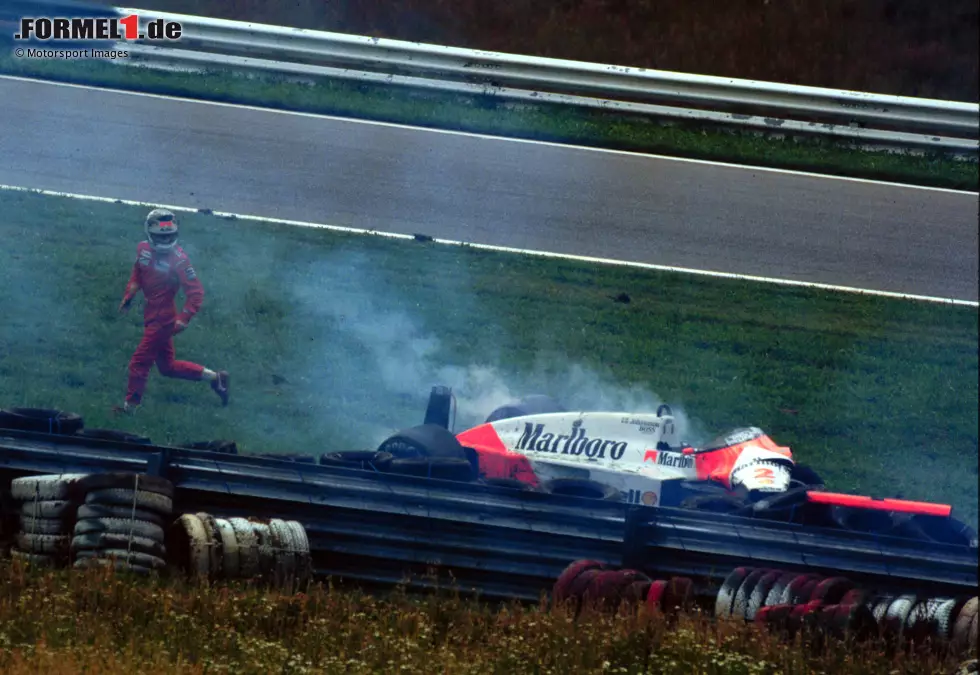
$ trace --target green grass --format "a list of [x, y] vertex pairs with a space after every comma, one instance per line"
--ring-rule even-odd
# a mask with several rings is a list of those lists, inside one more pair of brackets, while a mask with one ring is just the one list
[[96, 61], [79, 61], [18, 59], [6, 54], [0, 56], [0, 73], [189, 97], [489, 134], [704, 159], [971, 190], [979, 189], [977, 160], [964, 161], [933, 153], [921, 156], [849, 148], [826, 139], [792, 138], [683, 124], [665, 124], [642, 117], [565, 106], [508, 103], [485, 96], [466, 96], [414, 91], [394, 86], [364, 85], [336, 80], [320, 80], [316, 84], [300, 83], [277, 77], [248, 77], [217, 71], [201, 75], [124, 67]]
[[[232, 372], [233, 403], [224, 409], [205, 384], [164, 379], [153, 370], [143, 407], [134, 418], [116, 418], [109, 409], [123, 400], [128, 359], [141, 336], [141, 306], [122, 318], [116, 312], [141, 234], [145, 208], [0, 191], [0, 308], [0, 406], [56, 407], [84, 414], [87, 427], [122, 428], [167, 443], [232, 437], [249, 452], [313, 452], [372, 447], [395, 429], [420, 423], [430, 385], [453, 385], [460, 400], [456, 429], [481, 420], [512, 395], [550, 392], [575, 407], [647, 408], [664, 399], [688, 422], [689, 440], [698, 441], [737, 425], [757, 424], [819, 471], [833, 489], [952, 502], [964, 519], [977, 523], [978, 327], [975, 309], [564, 261], [222, 218], [207, 214], [185, 214], [182, 241], [207, 291], [203, 310], [176, 342], [178, 357]], [[629, 304], [613, 299], [628, 293]]]
[[400, 589], [380, 597], [318, 584], [304, 593], [290, 594], [237, 584], [194, 585], [175, 579], [136, 580], [102, 570], [33, 572], [7, 561], [0, 561], [0, 671], [8, 675], [140, 674], [195, 675], [224, 672], [239, 675], [371, 674], [382, 673], [469, 675], [663, 674], [668, 675], [795, 675], [805, 673], [864, 675], [953, 673], [961, 657], [932, 654], [887, 653], [882, 640], [851, 645], [835, 641], [807, 650], [797, 638], [795, 648], [753, 624], [713, 623], [701, 612], [668, 620], [662, 615], [624, 608], [619, 614], [588, 612], [576, 620], [570, 609], [509, 603], [492, 607], [445, 591], [423, 597], [407, 595]]

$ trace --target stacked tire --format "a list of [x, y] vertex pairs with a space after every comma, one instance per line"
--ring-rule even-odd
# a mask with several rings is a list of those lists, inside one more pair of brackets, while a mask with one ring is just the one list
[[736, 568], [725, 579], [717, 593], [714, 612], [717, 619], [733, 619], [759, 623], [790, 638], [802, 632], [815, 639], [813, 645], [819, 649], [827, 636], [860, 641], [880, 637], [894, 648], [930, 643], [942, 649], [949, 648], [956, 654], [965, 654], [977, 641], [977, 598], [877, 594], [843, 577], [761, 568]]
[[169, 549], [172, 553], [171, 560], [188, 576], [202, 580], [248, 580], [269, 583], [279, 587], [293, 586], [300, 587], [308, 583], [312, 575], [309, 541], [304, 528], [299, 522], [274, 519], [265, 522], [238, 517], [216, 518], [207, 513], [200, 512], [193, 514], [183, 514], [172, 524], [167, 533]]
[[63, 567], [68, 564], [71, 538], [79, 502], [75, 488], [78, 481], [85, 477], [81, 474], [50, 474], [17, 478], [11, 482], [10, 494], [15, 506], [19, 528], [11, 552], [12, 558], [37, 566], [52, 567]]
[[655, 580], [636, 570], [626, 569], [613, 569], [601, 562], [592, 560], [579, 560], [568, 565], [556, 581], [552, 593], [552, 600], [555, 605], [571, 604], [577, 614], [587, 608], [616, 612], [623, 604], [632, 608], [643, 604], [650, 613], [672, 616], [682, 611], [687, 611], [693, 608], [693, 580], [686, 577], [675, 577]]
[[165, 530], [171, 519], [174, 490], [173, 483], [158, 477], [132, 473], [103, 473], [84, 476], [76, 482], [76, 490], [80, 497], [71, 543], [71, 560], [74, 568], [109, 567], [144, 575], [162, 571], [166, 566], [167, 554], [165, 540]]

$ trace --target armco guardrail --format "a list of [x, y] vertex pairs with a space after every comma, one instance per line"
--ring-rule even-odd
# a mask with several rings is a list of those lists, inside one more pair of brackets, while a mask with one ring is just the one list
[[736, 517], [513, 491], [493, 487], [251, 457], [0, 430], [0, 476], [46, 473], [85, 473], [123, 470], [165, 474], [177, 487], [177, 509], [187, 512], [205, 511], [220, 516], [259, 516], [298, 520], [308, 531], [316, 574], [396, 584], [408, 573], [423, 576], [430, 567], [450, 571], [456, 583], [491, 596], [538, 598], [570, 561], [587, 558], [657, 574], [684, 574], [721, 581], [735, 565], [772, 566], [788, 569], [828, 571], [870, 581], [879, 586], [941, 592], [959, 592], [977, 586], [977, 550], [964, 547], [921, 546], [921, 542], [794, 526]]
[[182, 24], [181, 40], [155, 45], [126, 43], [133, 58], [116, 61], [181, 68], [227, 68], [250, 72], [272, 72], [296, 76], [340, 78], [454, 92], [483, 94], [510, 99], [594, 107], [666, 118], [747, 127], [797, 134], [818, 134], [856, 142], [977, 154], [980, 105], [837, 90], [481, 51], [452, 47], [117, 7], [121, 15], [138, 14], [141, 28], [158, 17]]

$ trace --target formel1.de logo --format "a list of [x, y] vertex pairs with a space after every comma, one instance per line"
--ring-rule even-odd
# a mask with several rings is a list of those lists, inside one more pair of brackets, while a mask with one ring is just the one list
[[23, 17], [20, 21], [20, 31], [13, 36], [17, 40], [65, 41], [98, 40], [148, 40], [167, 41], [178, 40], [181, 36], [182, 28], [180, 23], [159, 18], [147, 22], [144, 32], [140, 32], [138, 15], [133, 14], [122, 18], [112, 17], [89, 17], [77, 18], [47, 17]]

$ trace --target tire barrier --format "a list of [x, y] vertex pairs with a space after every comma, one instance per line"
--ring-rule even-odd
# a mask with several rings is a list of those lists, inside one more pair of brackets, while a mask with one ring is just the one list
[[645, 605], [648, 611], [670, 616], [692, 609], [694, 605], [693, 594], [693, 580], [686, 577], [676, 577], [655, 580], [636, 570], [624, 569], [612, 569], [601, 562], [590, 560], [579, 560], [568, 565], [555, 582], [552, 593], [552, 603], [555, 607], [563, 605], [570, 606], [577, 615], [588, 609], [596, 609], [602, 611], [617, 611], [624, 605], [631, 608]]
[[78, 507], [71, 542], [72, 567], [114, 566], [116, 570], [125, 570], [144, 575], [165, 569], [167, 558], [163, 523], [170, 519], [173, 508], [174, 485], [167, 480], [157, 477], [131, 473], [89, 474], [76, 482], [76, 491], [81, 495], [82, 505]]
[[140, 473], [112, 472], [92, 474], [53, 474], [17, 478], [10, 483], [9, 499], [18, 527], [10, 557], [37, 567], [73, 568], [110, 567], [143, 575], [170, 570], [203, 580], [250, 580], [281, 587], [302, 587], [313, 579], [309, 539], [303, 526], [298, 521], [277, 519], [219, 518], [203, 512], [173, 516], [174, 485], [165, 479]]
[[668, 617], [700, 607], [707, 610], [715, 619], [757, 624], [790, 640], [803, 632], [815, 649], [823, 649], [828, 638], [863, 641], [882, 637], [892, 648], [928, 645], [933, 649], [948, 650], [958, 657], [976, 656], [978, 625], [978, 597], [930, 597], [884, 594], [859, 586], [846, 577], [792, 572], [776, 569], [739, 567], [732, 570], [712, 595], [695, 597], [693, 579], [686, 577], [653, 580], [636, 570], [612, 568], [595, 560], [578, 560], [568, 565], [554, 583], [551, 597], [553, 606], [570, 605], [578, 616], [587, 606], [602, 611], [616, 610], [624, 604], [634, 606], [643, 603], [650, 612]]
[[11, 557], [41, 567], [65, 567], [69, 562], [69, 551], [77, 509], [80, 503], [75, 487], [84, 474], [50, 474], [13, 479], [9, 493], [15, 505], [18, 528], [14, 545], [11, 550]]
[[207, 513], [200, 512], [192, 514], [183, 514], [170, 525], [166, 537], [174, 566], [191, 578], [208, 581], [223, 580], [249, 580], [265, 582], [278, 587], [302, 587], [312, 580], [312, 570], [309, 541], [305, 529], [298, 521], [275, 519], [217, 518]]

